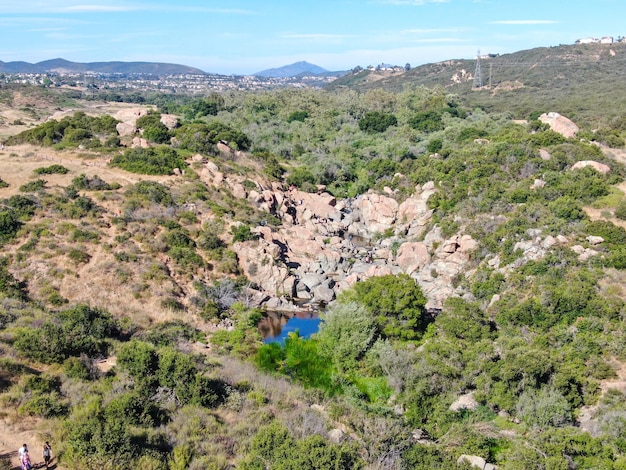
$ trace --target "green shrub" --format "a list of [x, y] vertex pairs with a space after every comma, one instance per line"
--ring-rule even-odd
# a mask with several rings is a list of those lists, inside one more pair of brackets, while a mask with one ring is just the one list
[[0, 243], [5, 243], [13, 239], [22, 225], [22, 222], [19, 221], [15, 212], [11, 210], [0, 211]]
[[69, 378], [81, 380], [89, 380], [94, 377], [92, 377], [92, 373], [90, 369], [85, 362], [87, 358], [83, 359], [76, 357], [71, 357], [64, 361], [64, 369], [65, 373]]
[[397, 125], [397, 119], [393, 114], [378, 112], [380, 111], [368, 111], [359, 121], [359, 129], [368, 133], [380, 133], [385, 131], [389, 127]]
[[143, 205], [149, 205], [149, 203], [153, 203], [168, 207], [174, 205], [174, 201], [169, 188], [157, 182], [147, 181], [140, 181], [126, 190], [126, 196], [144, 203]]
[[109, 345], [107, 338], [116, 337], [119, 333], [117, 322], [106, 312], [83, 305], [78, 306], [62, 311], [59, 315], [59, 324], [48, 321], [37, 329], [20, 329], [14, 344], [16, 349], [26, 356], [33, 358], [45, 363], [59, 363], [72, 356], [79, 356], [83, 354], [89, 357], [107, 355]]
[[42, 179], [39, 179], [32, 181], [23, 185], [18, 188], [22, 192], [35, 192], [42, 191], [46, 186], [47, 181], [46, 181]]
[[424, 132], [433, 132], [444, 129], [442, 118], [442, 112], [431, 110], [418, 112], [408, 120], [408, 125], [412, 128]]
[[61, 165], [56, 164], [46, 167], [41, 167], [34, 170], [35, 175], [52, 174], [66, 174], [70, 171], [67, 168]]
[[295, 121], [304, 122], [307, 117], [308, 119], [309, 115], [308, 111], [302, 110], [292, 112], [288, 117], [286, 121], [290, 123]]
[[91, 256], [88, 252], [83, 249], [71, 249], [67, 254], [68, 258], [76, 265], [89, 263]]
[[152, 175], [168, 175], [172, 174], [175, 168], [182, 169], [186, 168], [186, 163], [176, 150], [166, 146], [160, 146], [148, 148], [135, 148], [126, 150], [124, 154], [116, 156], [110, 161], [110, 166], [117, 167], [133, 173]]
[[61, 397], [57, 391], [49, 394], [36, 394], [19, 407], [18, 412], [32, 416], [39, 416], [45, 418], [52, 418], [66, 415], [69, 410], [69, 406], [61, 400]]
[[233, 229], [233, 242], [243, 242], [256, 239], [256, 235], [251, 231], [250, 226], [246, 225], [240, 225]]
[[559, 391], [549, 387], [544, 387], [539, 390], [529, 389], [523, 392], [518, 400], [517, 409], [518, 416], [524, 421], [530, 425], [543, 429], [550, 427], [562, 426], [572, 421], [572, 417], [570, 405], [563, 395]]

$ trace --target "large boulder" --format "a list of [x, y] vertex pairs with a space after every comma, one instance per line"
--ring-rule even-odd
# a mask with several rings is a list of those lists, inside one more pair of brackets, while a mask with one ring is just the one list
[[356, 204], [360, 211], [362, 223], [367, 227], [370, 234], [382, 233], [393, 226], [396, 220], [399, 205], [395, 199], [374, 193], [368, 193], [357, 200]]
[[540, 121], [549, 125], [551, 130], [560, 134], [566, 138], [571, 138], [575, 137], [579, 130], [578, 126], [573, 122], [569, 119], [555, 112], [543, 113], [539, 118]]
[[597, 171], [602, 174], [607, 174], [611, 171], [610, 167], [604, 164], [595, 161], [589, 160], [579, 161], [574, 164], [571, 169], [573, 170], [580, 169], [587, 167], [591, 167]]
[[126, 108], [128, 109], [123, 109], [119, 111], [115, 114], [114, 118], [122, 122], [131, 124], [134, 126], [138, 118], [144, 116], [148, 114], [148, 110], [140, 108]]
[[401, 245], [397, 253], [396, 264], [401, 268], [403, 272], [410, 275], [412, 273], [430, 262], [430, 257], [426, 245], [422, 242], [408, 242]]
[[121, 122], [116, 125], [116, 129], [118, 133], [119, 136], [122, 137], [134, 135], [137, 131], [137, 129], [135, 125], [131, 123], [125, 122]]
[[179, 126], [178, 118], [176, 116], [168, 114], [162, 114], [160, 118], [160, 122], [166, 126], [169, 130], [172, 130]]

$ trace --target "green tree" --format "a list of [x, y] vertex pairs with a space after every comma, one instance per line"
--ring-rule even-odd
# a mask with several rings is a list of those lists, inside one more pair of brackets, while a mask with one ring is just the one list
[[403, 274], [397, 276], [389, 275], [370, 278], [364, 281], [356, 283], [352, 288], [342, 293], [339, 298], [342, 302], [351, 301], [364, 305], [372, 314], [381, 333], [387, 337], [409, 340], [418, 339], [423, 332], [428, 323], [425, 307], [426, 299], [420, 288], [410, 276]]
[[333, 305], [323, 315], [319, 331], [315, 337], [323, 354], [328, 354], [337, 368], [344, 371], [356, 367], [357, 362], [367, 351], [371, 347], [376, 335], [376, 326], [372, 314], [362, 305], [355, 302], [349, 302]]

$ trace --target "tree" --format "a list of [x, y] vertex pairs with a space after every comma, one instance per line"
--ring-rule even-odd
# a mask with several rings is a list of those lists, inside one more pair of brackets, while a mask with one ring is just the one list
[[353, 301], [364, 305], [373, 315], [380, 331], [386, 337], [410, 340], [419, 338], [427, 325], [425, 305], [426, 299], [420, 288], [412, 278], [404, 273], [397, 276], [390, 275], [375, 277], [357, 283], [349, 290], [343, 292], [340, 296], [340, 300], [346, 302]]
[[372, 316], [363, 305], [353, 302], [336, 304], [329, 308], [323, 315], [319, 331], [316, 336], [320, 350], [329, 355], [339, 369], [347, 370], [356, 366], [356, 362], [371, 346], [376, 334], [376, 326]]

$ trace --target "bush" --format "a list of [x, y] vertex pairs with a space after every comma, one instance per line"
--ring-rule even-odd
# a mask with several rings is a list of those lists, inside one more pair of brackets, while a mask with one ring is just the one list
[[182, 169], [186, 168], [186, 163], [176, 150], [166, 146], [160, 146], [148, 148], [135, 148], [126, 150], [124, 154], [116, 156], [110, 161], [110, 166], [117, 167], [133, 173], [152, 175], [168, 175], [172, 174], [175, 168]]
[[9, 241], [13, 239], [23, 224], [19, 221], [15, 212], [11, 210], [5, 210], [0, 212], [0, 243], [4, 243]]
[[243, 242], [252, 240], [256, 239], [256, 235], [251, 231], [250, 226], [246, 225], [238, 225], [233, 231], [233, 242]]
[[542, 429], [546, 429], [551, 426], [555, 427], [564, 425], [572, 421], [572, 417], [570, 405], [563, 395], [557, 390], [548, 387], [544, 387], [539, 390], [529, 389], [523, 392], [518, 400], [517, 409], [518, 416], [524, 421], [530, 425]]
[[434, 110], [425, 111], [419, 112], [412, 116], [408, 121], [409, 126], [414, 129], [425, 132], [432, 132], [440, 130], [444, 128], [442, 117], [442, 113]]
[[33, 358], [45, 363], [59, 363], [72, 356], [79, 356], [83, 354], [89, 357], [103, 356], [107, 354], [109, 345], [107, 338], [115, 337], [119, 332], [117, 322], [106, 312], [83, 305], [79, 305], [59, 313], [59, 324], [48, 321], [38, 329], [20, 329], [14, 344], [16, 349], [26, 356]]
[[47, 167], [43, 167], [35, 169], [34, 172], [36, 175], [49, 174], [66, 174], [70, 171], [67, 168], [61, 165], [56, 164]]
[[46, 186], [47, 181], [46, 181], [42, 179], [39, 179], [32, 181], [23, 185], [18, 188], [22, 192], [35, 192], [42, 191]]
[[175, 204], [169, 188], [157, 182], [147, 181], [140, 181], [126, 191], [126, 196], [144, 203], [153, 203], [168, 207], [172, 206]]
[[385, 131], [389, 127], [397, 125], [397, 118], [392, 114], [384, 113], [376, 111], [365, 112], [367, 113], [359, 120], [359, 129], [368, 133], [380, 133]]

